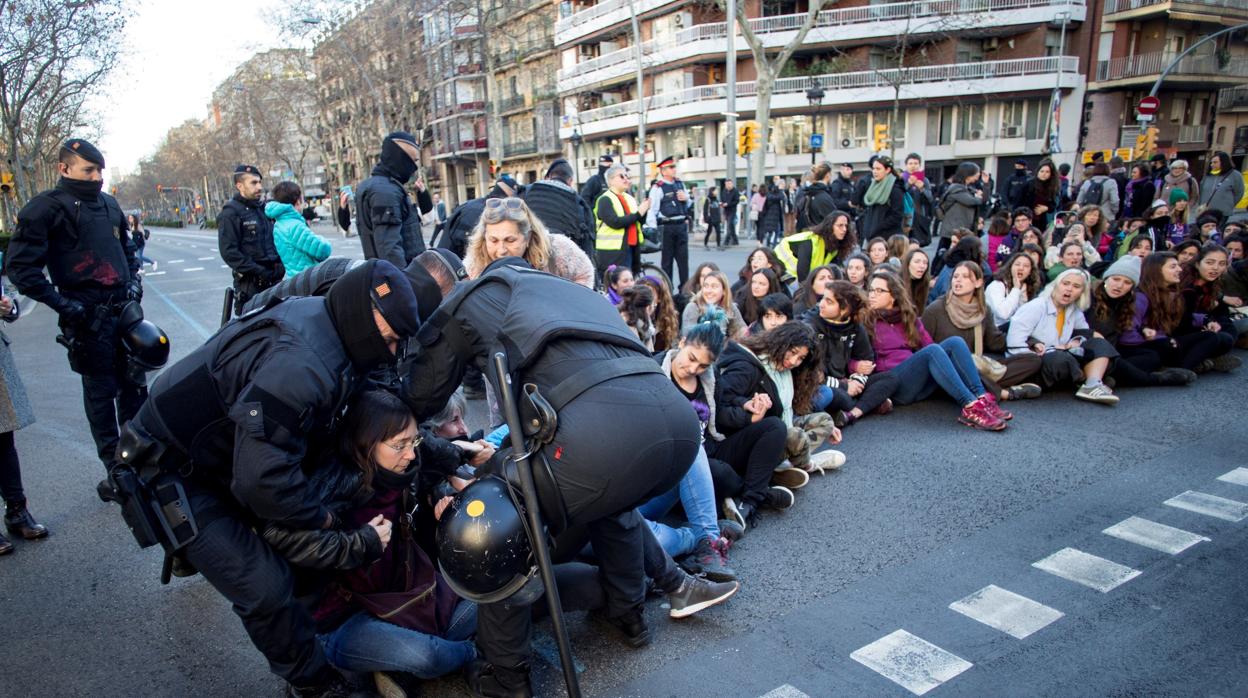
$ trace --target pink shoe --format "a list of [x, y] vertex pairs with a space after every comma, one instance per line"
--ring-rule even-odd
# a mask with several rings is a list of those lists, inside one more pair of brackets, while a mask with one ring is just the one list
[[978, 400], [963, 408], [959, 418], [959, 422], [977, 429], [992, 431], [1000, 431], [1006, 429], [1006, 422], [989, 411], [983, 400]]
[[1013, 419], [1013, 414], [1002, 408], [995, 396], [990, 393], [986, 393], [980, 397], [989, 411], [1000, 419], [1007, 421]]

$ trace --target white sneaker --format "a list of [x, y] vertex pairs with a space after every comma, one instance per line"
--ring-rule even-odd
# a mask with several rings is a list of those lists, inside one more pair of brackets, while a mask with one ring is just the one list
[[822, 474], [825, 474], [829, 471], [839, 470], [846, 462], [846, 457], [842, 452], [831, 449], [827, 449], [811, 455], [810, 462], [812, 469], [817, 470]]
[[1119, 397], [1113, 394], [1112, 390], [1106, 385], [1102, 383], [1095, 386], [1089, 386], [1085, 384], [1078, 389], [1076, 393], [1077, 398], [1101, 404], [1112, 405], [1116, 405], [1119, 401]]

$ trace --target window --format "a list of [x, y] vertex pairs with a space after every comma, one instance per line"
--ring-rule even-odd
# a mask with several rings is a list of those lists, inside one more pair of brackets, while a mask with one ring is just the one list
[[869, 125], [868, 113], [855, 113], [853, 114], [839, 114], [839, 146], [849, 148], [859, 148], [868, 147], [869, 141]]
[[1043, 100], [1029, 100], [1027, 103], [1027, 110], [1025, 128], [1025, 138], [1033, 140], [1043, 138], [1047, 128], [1047, 122], [1049, 113], [1048, 108], [1048, 104]]
[[1016, 138], [1022, 136], [1026, 119], [1026, 108], [1028, 103], [1015, 101], [1002, 103], [1001, 136], [1003, 138]]
[[926, 145], [930, 146], [939, 145], [949, 145], [952, 141], [953, 109], [952, 105], [942, 107], [928, 107], [927, 112], [927, 129]]
[[770, 141], [774, 149], [778, 153], [789, 155], [809, 153], [809, 138], [811, 134], [811, 118], [806, 116], [793, 116], [772, 119], [773, 126], [770, 135]]
[[981, 41], [965, 40], [958, 40], [955, 51], [955, 62], [962, 63], [980, 62], [984, 60], [983, 46]]
[[1059, 30], [1047, 30], [1045, 37], [1045, 56], [1058, 56], [1061, 48], [1062, 38], [1062, 32]]
[[959, 106], [958, 132], [957, 136], [958, 140], [981, 140], [987, 137], [985, 126], [985, 106], [981, 104]]
[[667, 130], [667, 145], [668, 151], [662, 156], [673, 155], [680, 157], [693, 157], [694, 149], [703, 147], [703, 126], [697, 126], [679, 127]]

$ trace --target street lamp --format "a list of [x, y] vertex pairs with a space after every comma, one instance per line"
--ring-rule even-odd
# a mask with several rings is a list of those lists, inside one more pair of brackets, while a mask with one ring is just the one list
[[580, 184], [579, 176], [580, 148], [583, 141], [583, 137], [575, 127], [571, 136], [569, 137], [574, 149], [576, 181], [578, 189]]
[[814, 139], [818, 126], [818, 119], [821, 103], [825, 96], [825, 92], [819, 84], [820, 83], [812, 81], [812, 85], [806, 92], [807, 98], [812, 108], [811, 159], [812, 166], [815, 164], [817, 149], [814, 144]]

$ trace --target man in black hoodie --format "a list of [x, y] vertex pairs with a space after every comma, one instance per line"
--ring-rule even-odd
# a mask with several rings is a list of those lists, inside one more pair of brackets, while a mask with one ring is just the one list
[[592, 212], [596, 209], [597, 199], [608, 189], [605, 179], [605, 173], [614, 163], [613, 156], [605, 154], [598, 159], [598, 172], [590, 177], [581, 188], [580, 196]]
[[371, 176], [356, 186], [357, 226], [366, 259], [385, 259], [400, 270], [425, 248], [421, 227], [421, 216], [432, 210], [433, 202], [422, 181], [416, 181], [418, 212], [413, 212], [405, 186], [418, 170], [419, 148], [413, 136], [405, 132], [393, 132], [384, 138], [381, 148], [381, 162], [372, 169]]
[[268, 658], [270, 670], [290, 683], [289, 696], [346, 696], [342, 679], [327, 661], [316, 638], [314, 619], [295, 597], [292, 569], [255, 531], [268, 521], [292, 529], [317, 529], [337, 526], [336, 518], [309, 489], [308, 477], [314, 468], [312, 443], [330, 434], [343, 406], [368, 372], [393, 363], [399, 341], [414, 335], [420, 324], [417, 301], [406, 275], [385, 260], [369, 260], [341, 276], [324, 297], [291, 298], [238, 318], [155, 379], [150, 398], [123, 430], [119, 457], [157, 492], [180, 485], [185, 491], [181, 504], [189, 509], [198, 531], [172, 530], [187, 537], [179, 546], [168, 540], [156, 541], [173, 550], [182, 574], [197, 570], [231, 603], [256, 647]]
[[573, 187], [575, 174], [570, 163], [563, 159], [556, 159], [546, 171], [546, 178], [526, 187], [521, 197], [529, 207], [530, 211], [546, 226], [549, 232], [562, 234], [571, 239], [593, 260], [594, 256], [594, 217], [584, 199], [579, 196]]

